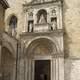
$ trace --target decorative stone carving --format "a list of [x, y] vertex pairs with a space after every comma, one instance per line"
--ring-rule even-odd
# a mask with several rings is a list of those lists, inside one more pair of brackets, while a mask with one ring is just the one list
[[58, 21], [54, 20], [52, 22], [52, 30], [56, 30], [57, 26], [57, 22]]
[[54, 8], [52, 9], [51, 10], [51, 16], [56, 16], [56, 9]]
[[31, 11], [29, 12], [28, 13], [28, 19], [33, 19], [33, 12]]
[[30, 23], [29, 26], [29, 32], [32, 32], [33, 28], [33, 23]]
[[[45, 32], [58, 29], [62, 28], [62, 25], [60, 27], [60, 23], [61, 25], [62, 23], [61, 18], [62, 16], [60, 10], [61, 6], [60, 8], [58, 8], [59, 6], [57, 5], [62, 4], [58, 2], [60, 1], [52, 0], [34, 0], [32, 1], [31, 2], [28, 6], [27, 4], [28, 12], [27, 17], [28, 21], [27, 22], [30, 20], [33, 20], [34, 21], [33, 26], [34, 24], [34, 28], [33, 32]], [[57, 20], [52, 22], [51, 19], [51, 18], [55, 18], [55, 16]], [[45, 3], [46, 1], [47, 3], [48, 4]], [[46, 5], [43, 4], [44, 2], [45, 4]], [[28, 27], [27, 29], [29, 29]], [[31, 27], [31, 24], [30, 25]]]
[[46, 21], [43, 14], [40, 16], [39, 24], [40, 23], [46, 23]]
[[50, 2], [54, 0], [33, 0], [31, 4], [36, 4], [41, 3]]

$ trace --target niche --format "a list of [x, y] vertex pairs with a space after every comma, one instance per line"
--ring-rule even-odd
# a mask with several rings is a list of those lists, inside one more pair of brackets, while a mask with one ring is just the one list
[[33, 20], [29, 20], [28, 23], [28, 32], [33, 32], [33, 25], [34, 21]]
[[51, 20], [51, 30], [56, 30], [57, 28], [57, 18], [56, 17], [52, 17]]

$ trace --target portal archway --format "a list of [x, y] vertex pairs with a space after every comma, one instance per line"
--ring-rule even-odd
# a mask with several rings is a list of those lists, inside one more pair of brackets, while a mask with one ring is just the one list
[[[38, 79], [43, 77], [44, 80], [48, 80], [46, 79], [51, 80], [52, 80], [53, 74], [52, 70], [54, 69], [52, 62], [53, 64], [53, 57], [56, 57], [54, 56], [58, 54], [57, 49], [57, 48], [54, 42], [46, 38], [39, 38], [34, 40], [28, 45], [28, 46], [26, 50], [25, 62], [27, 67], [26, 68], [27, 71], [26, 72], [27, 76], [25, 77], [30, 80], [38, 80]], [[41, 69], [40, 71], [38, 70]], [[38, 72], [40, 73], [37, 73]]]
[[58, 50], [57, 47], [54, 42], [46, 38], [39, 38], [34, 40], [28, 45], [26, 52], [28, 54], [26, 54], [28, 58], [31, 56], [48, 56], [53, 55], [59, 52], [56, 51]]

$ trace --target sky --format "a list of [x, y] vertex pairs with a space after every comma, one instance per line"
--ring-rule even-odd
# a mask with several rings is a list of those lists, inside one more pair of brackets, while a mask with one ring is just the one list
[[[13, 5], [14, 2], [15, 4], [15, 0], [7, 0], [9, 4], [9, 5]], [[25, 1], [30, 2], [32, 0], [22, 0]]]

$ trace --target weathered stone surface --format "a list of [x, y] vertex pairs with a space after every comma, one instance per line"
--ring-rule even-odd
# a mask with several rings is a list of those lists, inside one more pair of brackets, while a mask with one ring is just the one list
[[[64, 33], [65, 31], [64, 36], [64, 54], [66, 59], [65, 59], [64, 74], [65, 75], [64, 78], [65, 76], [64, 80], [80, 80], [80, 60], [76, 58], [80, 58], [80, 1], [78, 0], [64, 0], [63, 3], [63, 9], [62, 13], [63, 17], [63, 23]], [[5, 19], [6, 29], [4, 30], [8, 31], [9, 25], [9, 21], [11, 16], [14, 15], [18, 18], [17, 31], [17, 36], [18, 38], [20, 33], [21, 35], [23, 31], [24, 32], [27, 28], [26, 23], [26, 16], [22, 6], [25, 2], [25, 0], [16, 0], [11, 3], [11, 0], [8, 1], [10, 1], [10, 5], [11, 5], [9, 9], [8, 8], [6, 12]], [[70, 59], [67, 57], [73, 58], [75, 59]], [[22, 75], [22, 79], [23, 77], [25, 75]], [[20, 69], [23, 70], [23, 69], [24, 68]], [[23, 64], [22, 62], [21, 65]], [[29, 1], [31, 0], [27, 0]], [[60, 78], [61, 80], [61, 77]]]
[[[65, 47], [65, 51], [67, 48], [67, 51], [70, 56], [74, 56], [79, 57], [80, 56], [79, 52], [80, 54], [80, 47], [79, 46], [80, 42], [79, 33], [80, 35], [80, 30], [79, 25], [80, 27], [80, 21], [79, 23], [80, 19], [80, 16], [79, 18], [80, 14], [80, 9], [79, 11], [80, 4], [79, 6], [80, 2], [79, 0], [64, 0], [63, 3], [63, 13], [62, 11], [63, 17], [63, 26], [65, 30], [66, 35], [63, 37], [65, 38], [64, 41], [65, 45], [64, 43]], [[8, 25], [11, 14], [12, 16], [13, 14], [17, 16], [18, 20], [18, 24], [16, 25], [18, 25], [17, 29], [17, 33], [20, 34], [24, 31], [24, 28], [22, 27], [26, 26], [25, 21], [25, 16], [23, 10], [22, 4], [26, 3], [25, 2], [24, 0], [21, 0], [17, 1], [19, 0], [11, 1], [13, 2], [13, 3], [9, 0], [11, 2], [9, 3], [13, 4], [15, 4], [10, 6], [10, 7], [6, 12], [6, 16], [5, 20], [6, 26], [6, 30], [7, 30], [9, 26]], [[31, 0], [29, 0], [27, 1], [27, 0], [26, 1], [28, 2], [29, 1]], [[67, 47], [66, 45], [67, 43]]]
[[65, 68], [64, 66], [65, 70], [65, 75], [64, 73], [65, 80], [80, 80], [80, 75], [79, 77], [80, 71], [80, 59], [65, 59]]
[[[80, 8], [79, 10], [80, 6], [79, 3], [80, 5], [80, 1], [76, 0], [64, 0], [63, 9], [63, 23], [66, 35], [66, 36], [63, 37], [67, 39], [64, 40], [65, 44], [64, 44], [65, 46], [65, 50], [67, 47], [68, 54], [71, 56], [80, 57], [80, 34], [79, 36], [80, 32], [80, 27], [79, 29], [80, 25], [80, 21], [79, 23], [80, 19], [80, 16], [79, 18], [80, 14]], [[68, 46], [65, 45], [66, 43]]]

